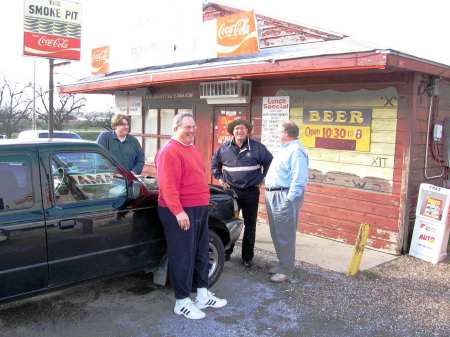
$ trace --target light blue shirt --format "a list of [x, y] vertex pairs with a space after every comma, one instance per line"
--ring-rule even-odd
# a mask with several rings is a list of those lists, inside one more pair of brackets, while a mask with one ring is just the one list
[[307, 153], [299, 140], [294, 140], [290, 142], [281, 145], [270, 166], [265, 179], [265, 183], [266, 187], [280, 187], [289, 188], [287, 198], [289, 201], [293, 201], [299, 198], [303, 197], [304, 191], [308, 178], [308, 166], [309, 162]]

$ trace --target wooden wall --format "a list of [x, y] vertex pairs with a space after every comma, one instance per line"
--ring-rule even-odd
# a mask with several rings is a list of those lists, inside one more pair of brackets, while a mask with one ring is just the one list
[[[410, 123], [411, 135], [411, 159], [409, 175], [409, 181], [407, 187], [407, 203], [405, 206], [405, 212], [407, 216], [407, 222], [405, 228], [405, 240], [403, 244], [403, 250], [407, 252], [414, 225], [416, 208], [420, 183], [428, 183], [445, 187], [444, 180], [446, 174], [442, 177], [427, 179], [424, 174], [426, 146], [427, 127], [428, 117], [431, 100], [426, 91], [426, 87], [429, 81], [429, 77], [421, 74], [416, 74], [412, 79], [411, 91], [409, 94], [411, 98], [411, 119]], [[440, 97], [434, 100], [431, 117], [432, 125], [437, 122], [441, 122], [450, 117], [450, 82], [441, 80], [440, 87]], [[429, 146], [428, 155], [427, 177], [440, 175], [443, 171], [440, 162], [434, 159]], [[438, 144], [437, 147], [440, 151], [444, 150], [442, 144]], [[432, 137], [432, 126], [430, 128], [430, 141]]]
[[[280, 80], [267, 83], [254, 83], [252, 104], [260, 106], [261, 96], [288, 95], [292, 96], [297, 91], [318, 93], [330, 89], [347, 95], [349, 105], [369, 106], [373, 108], [371, 151], [367, 153], [362, 152], [309, 148], [311, 167], [319, 166], [347, 174], [353, 172], [359, 179], [371, 176], [383, 180], [383, 187], [377, 191], [377, 187], [369, 189], [349, 185], [345, 186], [315, 181], [310, 172], [310, 180], [305, 197], [305, 202], [301, 212], [299, 226], [300, 231], [353, 244], [360, 224], [366, 221], [372, 225], [368, 241], [368, 245], [374, 248], [393, 253], [400, 253], [401, 242], [400, 229], [403, 225], [402, 208], [402, 182], [408, 177], [404, 173], [404, 164], [407, 159], [406, 150], [409, 146], [407, 122], [409, 114], [407, 104], [402, 103], [408, 98], [399, 96], [398, 91], [405, 91], [408, 86], [408, 76], [400, 74], [378, 76], [350, 76], [342, 78], [327, 78]], [[291, 100], [291, 118], [302, 124], [302, 107], [295, 99]], [[358, 101], [358, 93], [361, 89], [375, 92], [372, 98], [378, 98], [380, 103]], [[261, 109], [252, 106], [252, 120], [258, 121]], [[384, 167], [374, 167], [376, 157], [383, 157]], [[261, 216], [265, 213], [264, 207], [260, 207]], [[341, 103], [336, 102], [322, 102], [331, 105]]]

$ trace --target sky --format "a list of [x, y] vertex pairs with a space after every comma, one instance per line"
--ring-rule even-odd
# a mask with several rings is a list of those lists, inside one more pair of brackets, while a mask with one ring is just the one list
[[[330, 0], [312, 1], [290, 0], [217, 0], [218, 3], [245, 10], [253, 9], [260, 14], [344, 34], [350, 36], [375, 43], [382, 48], [389, 48], [450, 66], [450, 27], [447, 22], [450, 11], [450, 1], [446, 0], [379, 0], [370, 2], [358, 0]], [[82, 7], [82, 46], [81, 61], [74, 61], [71, 65], [57, 68], [55, 75], [55, 83], [67, 83], [89, 75], [90, 49], [113, 41], [117, 44], [131, 38], [151, 41], [156, 40], [164, 40], [166, 36], [186, 36], [201, 17], [202, 0], [134, 0], [120, 1], [98, 0], [80, 0]], [[22, 0], [2, 0], [0, 4], [0, 30], [2, 46], [0, 54], [0, 76], [4, 76], [11, 81], [27, 83], [33, 81], [33, 64], [35, 61], [37, 82], [46, 85], [48, 81], [48, 60], [40, 58], [22, 56], [24, 4]], [[111, 97], [106, 99], [91, 95], [87, 107], [97, 111], [107, 110], [113, 103]]]

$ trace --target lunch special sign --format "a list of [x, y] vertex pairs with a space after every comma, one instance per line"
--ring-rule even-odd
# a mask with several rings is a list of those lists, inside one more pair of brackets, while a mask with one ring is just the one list
[[36, 56], [48, 58], [75, 60], [80, 60], [81, 32], [81, 4], [75, 2], [58, 0], [24, 0], [24, 39], [23, 54], [29, 56]]
[[343, 150], [364, 151], [370, 151], [371, 127], [373, 110], [370, 108], [348, 108], [350, 109], [336, 108], [321, 109], [311, 108], [305, 108], [303, 112], [303, 130], [302, 138], [303, 144], [307, 147]]

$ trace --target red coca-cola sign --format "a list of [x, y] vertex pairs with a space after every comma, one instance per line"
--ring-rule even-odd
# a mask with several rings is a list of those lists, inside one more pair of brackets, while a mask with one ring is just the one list
[[24, 55], [45, 57], [52, 58], [56, 58], [74, 60], [80, 60], [80, 39], [68, 37], [64, 37], [53, 35], [28, 32], [24, 32]]

